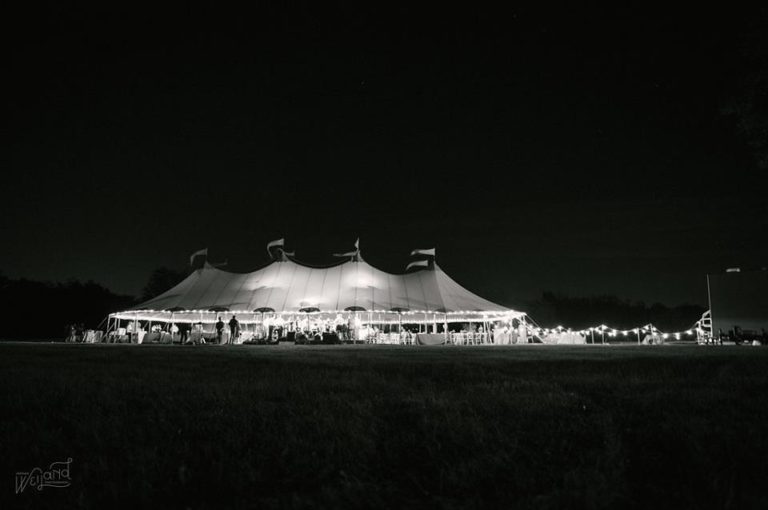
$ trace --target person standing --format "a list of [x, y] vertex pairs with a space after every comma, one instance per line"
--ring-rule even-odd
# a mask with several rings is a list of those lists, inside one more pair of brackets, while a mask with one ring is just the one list
[[224, 324], [220, 316], [215, 324], [217, 343], [222, 345]]
[[184, 323], [180, 323], [178, 328], [180, 333], [180, 345], [184, 345], [188, 339], [188, 335], [191, 327], [189, 324]]
[[239, 334], [240, 325], [234, 314], [229, 322], [230, 332], [230, 337], [227, 343], [230, 344], [234, 344], [236, 339]]
[[528, 333], [526, 325], [521, 321], [518, 327], [518, 339], [517, 343], [526, 344], [528, 343]]

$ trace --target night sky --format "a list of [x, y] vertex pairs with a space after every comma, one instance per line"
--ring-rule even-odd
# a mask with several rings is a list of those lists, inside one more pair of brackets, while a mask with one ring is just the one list
[[183, 268], [192, 252], [208, 246], [212, 263], [228, 258], [230, 270], [245, 271], [267, 264], [266, 242], [283, 236], [300, 260], [321, 264], [335, 261], [330, 253], [350, 250], [358, 235], [365, 260], [387, 271], [403, 272], [411, 249], [437, 247], [437, 262], [461, 284], [488, 298], [514, 307], [549, 290], [579, 296], [606, 294], [647, 302], [707, 304], [705, 274], [730, 267], [757, 268], [768, 265], [767, 118], [768, 14], [725, 6], [691, 9], [638, 3], [636, 7], [513, 7], [490, 11], [470, 3], [458, 9], [337, 6], [318, 1], [300, 7], [274, 2], [238, 12], [214, 3], [203, 9], [189, 7], [39, 6], [4, 16], [4, 117], [0, 271], [7, 276], [49, 280], [92, 279], [119, 293], [139, 294], [151, 271], [160, 266]]

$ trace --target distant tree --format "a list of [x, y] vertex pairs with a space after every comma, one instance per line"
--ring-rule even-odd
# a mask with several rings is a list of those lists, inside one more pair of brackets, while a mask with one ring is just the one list
[[91, 281], [84, 283], [77, 281], [69, 281], [65, 283], [53, 283], [0, 277], [0, 306], [5, 316], [2, 337], [13, 339], [35, 338], [48, 339], [63, 339], [66, 335], [67, 325], [75, 323], [83, 323], [86, 328], [96, 328], [109, 313], [130, 307], [136, 302], [132, 296], [118, 295]]
[[185, 279], [190, 273], [185, 270], [178, 270], [165, 267], [159, 267], [152, 272], [147, 283], [142, 290], [141, 301], [146, 301], [155, 297], [167, 291]]
[[649, 306], [642, 302], [633, 302], [608, 295], [577, 298], [551, 292], [544, 292], [541, 298], [528, 304], [526, 309], [533, 319], [543, 326], [550, 327], [561, 325], [578, 329], [604, 324], [614, 327], [627, 329], [651, 323], [664, 330], [679, 330], [688, 328], [704, 314], [705, 308], [697, 305], [684, 304], [671, 308], [659, 303], [655, 303]]

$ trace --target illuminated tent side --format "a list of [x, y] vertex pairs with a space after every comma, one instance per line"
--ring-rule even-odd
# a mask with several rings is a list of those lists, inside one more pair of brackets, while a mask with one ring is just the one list
[[316, 313], [375, 313], [381, 319], [406, 314], [417, 320], [434, 320], [456, 322], [495, 317], [519, 317], [523, 314], [489, 301], [467, 290], [452, 279], [436, 264], [431, 268], [403, 274], [393, 274], [382, 271], [361, 260], [351, 260], [334, 266], [320, 268], [304, 265], [290, 259], [275, 261], [265, 267], [249, 273], [234, 273], [221, 270], [207, 263], [168, 291], [133, 308], [113, 315], [121, 319], [170, 321], [170, 310], [180, 310], [174, 314], [176, 321], [183, 321], [185, 317], [206, 321], [214, 315], [213, 310], [228, 310], [233, 313], [254, 315], [254, 310], [273, 310], [273, 314]]

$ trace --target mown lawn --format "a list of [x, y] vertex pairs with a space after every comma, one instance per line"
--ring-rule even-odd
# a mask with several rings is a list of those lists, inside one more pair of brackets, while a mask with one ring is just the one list
[[[32, 344], [0, 343], [0, 438], [2, 477], [0, 507], [131, 507], [215, 508], [228, 507], [507, 508], [768, 508], [768, 437], [768, 349], [753, 347], [646, 346], [377, 347], [161, 346]], [[72, 486], [14, 493], [14, 473], [71, 457]]]

